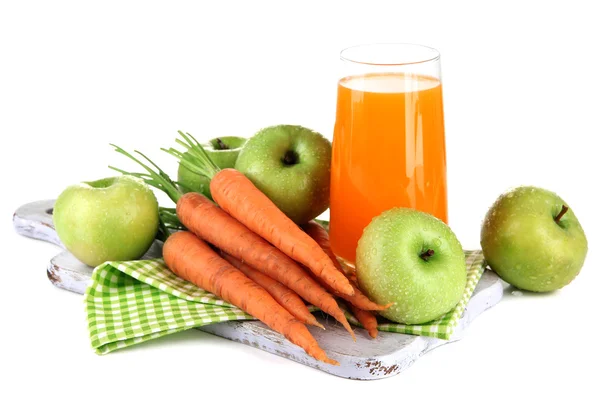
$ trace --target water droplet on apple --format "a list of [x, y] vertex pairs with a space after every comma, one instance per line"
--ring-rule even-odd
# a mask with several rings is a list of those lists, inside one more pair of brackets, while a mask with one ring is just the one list
[[442, 243], [440, 239], [439, 238], [435, 238], [433, 242], [434, 246], [438, 247], [441, 246]]

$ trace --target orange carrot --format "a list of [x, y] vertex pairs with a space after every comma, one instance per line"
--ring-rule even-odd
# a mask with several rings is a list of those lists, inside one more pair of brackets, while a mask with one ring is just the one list
[[376, 338], [378, 334], [377, 323], [376, 316], [372, 312], [358, 308], [352, 304], [349, 304], [349, 307], [352, 313], [366, 330], [372, 338]]
[[302, 299], [293, 291], [281, 283], [262, 273], [230, 255], [222, 252], [221, 256], [232, 265], [237, 268], [256, 283], [265, 289], [278, 303], [292, 314], [296, 318], [301, 322], [325, 329], [323, 325], [319, 323], [313, 314], [309, 310]]
[[353, 295], [353, 289], [348, 280], [341, 272], [336, 269], [329, 258], [316, 243], [289, 218], [242, 173], [234, 169], [221, 169], [217, 167], [197, 140], [190, 135], [180, 131], [183, 141], [178, 138], [177, 142], [186, 148], [188, 156], [184, 157], [183, 153], [175, 149], [162, 149], [180, 159], [180, 164], [192, 171], [204, 176], [210, 180], [210, 191], [213, 198], [220, 207], [251, 230], [256, 233], [279, 249], [291, 258], [306, 266], [314, 273], [321, 278], [337, 291], [349, 295]]
[[[328, 233], [321, 225], [314, 221], [310, 221], [302, 226], [304, 230], [323, 250], [331, 260], [334, 265], [339, 271], [343, 271], [343, 269], [332, 250], [330, 244]], [[351, 280], [350, 282], [354, 289], [354, 295], [350, 296], [342, 293], [334, 293], [351, 304], [363, 310], [384, 310], [390, 307], [393, 303], [385, 305], [380, 305], [373, 302], [365, 295], [360, 290]], [[333, 290], [327, 286], [325, 282], [321, 282], [328, 290]]]
[[178, 199], [176, 209], [177, 215], [181, 223], [201, 238], [279, 282], [287, 286], [308, 302], [316, 306], [339, 321], [354, 338], [354, 333], [343, 312], [339, 307], [333, 296], [311, 278], [306, 271], [284, 254], [213, 203], [205, 197], [197, 193], [187, 193]]
[[[176, 214], [182, 224], [201, 238], [290, 288], [308, 302], [316, 306], [322, 311], [332, 316], [343, 325], [356, 341], [353, 331], [344, 314], [331, 294], [309, 277], [307, 272], [282, 252], [203, 196], [197, 193], [183, 194], [174, 181], [143, 153], [135, 151], [148, 162], [146, 163], [140, 160], [120, 147], [113, 145], [117, 152], [124, 155], [144, 168], [146, 173], [129, 172], [112, 167], [116, 171], [143, 179], [147, 184], [164, 192], [176, 203]], [[190, 163], [177, 150], [171, 149], [166, 151], [177, 156], [184, 167], [201, 174], [203, 170]], [[214, 170], [218, 170], [196, 141], [196, 149], [206, 157], [201, 162], [211, 163]], [[169, 235], [168, 229], [163, 229], [165, 236]], [[333, 268], [337, 273], [347, 280], [343, 274]], [[190, 152], [194, 153], [194, 148], [190, 148]]]
[[268, 292], [222, 258], [200, 239], [190, 232], [178, 232], [171, 235], [166, 241], [163, 248], [163, 255], [166, 265], [178, 276], [212, 293], [226, 301], [240, 308], [264, 323], [274, 330], [284, 335], [288, 340], [304, 349], [307, 353], [318, 360], [335, 365], [340, 365], [337, 361], [328, 358], [304, 324], [296, 320], [293, 316], [271, 297]]
[[329, 258], [314, 241], [307, 235], [292, 221], [242, 173], [233, 169], [223, 169], [212, 178], [210, 185], [211, 194], [217, 203], [226, 211], [253, 231], [270, 242], [288, 256], [306, 266], [318, 276], [339, 292], [349, 295], [353, 295], [353, 289], [348, 280], [342, 273], [335, 268]]

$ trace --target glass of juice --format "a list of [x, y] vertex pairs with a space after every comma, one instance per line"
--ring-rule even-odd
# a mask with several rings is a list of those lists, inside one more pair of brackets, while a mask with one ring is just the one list
[[350, 47], [341, 52], [342, 72], [338, 85], [336, 118], [333, 142], [330, 198], [330, 241], [335, 254], [354, 264], [357, 243], [364, 229], [374, 217], [393, 207], [408, 207], [432, 214], [447, 223], [447, 197], [445, 141], [439, 52], [433, 48], [411, 44], [373, 44]]

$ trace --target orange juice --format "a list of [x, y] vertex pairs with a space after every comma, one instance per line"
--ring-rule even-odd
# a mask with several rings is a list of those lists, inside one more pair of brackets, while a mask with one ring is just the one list
[[330, 238], [334, 252], [349, 262], [354, 262], [357, 243], [364, 229], [374, 217], [386, 210], [395, 207], [409, 207], [429, 213], [447, 222], [446, 170], [445, 147], [441, 82], [436, 78], [420, 75], [397, 73], [352, 76], [341, 79], [338, 85], [337, 111], [333, 145], [331, 177]]

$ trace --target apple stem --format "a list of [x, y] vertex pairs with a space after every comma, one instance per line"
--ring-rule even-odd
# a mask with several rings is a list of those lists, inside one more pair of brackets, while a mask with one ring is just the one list
[[298, 163], [298, 156], [295, 152], [290, 150], [285, 153], [283, 160], [282, 160], [285, 165], [293, 165]]
[[420, 256], [423, 260], [428, 261], [429, 258], [435, 254], [434, 250], [430, 249], [426, 250], [428, 251], [423, 252]]
[[562, 204], [562, 208], [558, 215], [554, 218], [554, 220], [557, 224], [559, 222], [563, 215], [567, 212], [569, 208], [567, 206], [563, 205]]
[[230, 148], [219, 138], [216, 138], [215, 141], [216, 141], [218, 145], [220, 150], [225, 150]]

